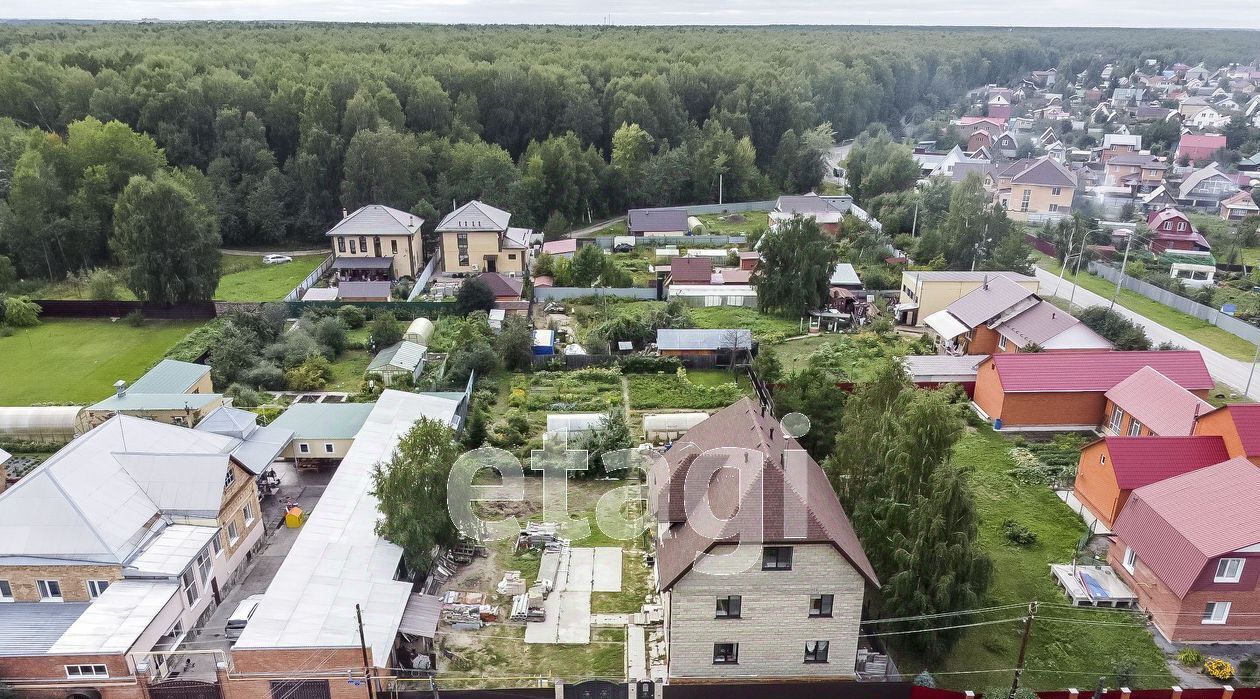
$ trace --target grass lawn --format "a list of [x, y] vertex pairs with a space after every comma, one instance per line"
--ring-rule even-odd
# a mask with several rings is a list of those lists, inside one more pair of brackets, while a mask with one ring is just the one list
[[[591, 644], [524, 644], [525, 627], [521, 625], [496, 624], [473, 634], [459, 635], [439, 633], [439, 640], [456, 655], [437, 677], [443, 687], [454, 689], [486, 687], [502, 688], [537, 686], [536, 678], [563, 678], [572, 681], [584, 678], [620, 678], [624, 676], [625, 634], [624, 629], [592, 629]], [[458, 640], [471, 636], [477, 640], [466, 647]]]
[[40, 402], [93, 403], [112, 393], [112, 384], [119, 379], [133, 381], [160, 359], [165, 352], [200, 324], [196, 322], [148, 321], [139, 328], [106, 319], [47, 319], [37, 327], [16, 329], [12, 336], [0, 338], [0, 405], [27, 405]]
[[870, 369], [886, 358], [903, 356], [911, 351], [911, 343], [893, 334], [881, 336], [871, 332], [862, 332], [857, 334], [843, 333], [822, 334], [799, 339], [792, 339], [772, 346], [785, 372], [788, 373], [806, 368], [811, 362], [852, 380], [860, 380], [870, 375]]
[[[1249, 362], [1255, 354], [1256, 345], [1198, 318], [1188, 315], [1127, 289], [1122, 288], [1117, 299], [1117, 303], [1214, 350], [1232, 358]], [[1114, 283], [1082, 271], [1078, 276], [1065, 275], [1065, 280], [1079, 283], [1083, 288], [1110, 299], [1115, 289]], [[1049, 257], [1038, 253], [1038, 265], [1057, 275], [1061, 268]]]
[[[1045, 485], [1020, 483], [1008, 473], [1016, 466], [1010, 455], [1011, 442], [986, 426], [965, 436], [956, 449], [955, 460], [969, 467], [980, 520], [980, 541], [993, 560], [993, 579], [982, 607], [1039, 601], [1041, 606], [1031, 632], [1023, 683], [1035, 690], [1093, 686], [1101, 675], [1113, 686], [1114, 665], [1122, 660], [1132, 662], [1138, 686], [1169, 686], [1174, 682], [1149, 631], [1128, 612], [1071, 609], [1048, 572], [1050, 563], [1069, 563], [1085, 530], [1083, 523]], [[947, 658], [930, 664], [938, 682], [947, 687], [973, 689], [1010, 683], [1010, 671], [953, 675], [944, 673], [1011, 668], [1017, 653], [1023, 624], [1014, 622], [969, 628]], [[1011, 518], [1036, 533], [1037, 541], [1025, 548], [1011, 544], [1002, 536], [1002, 523]], [[911, 676], [924, 668], [924, 660], [898, 653], [900, 672]], [[1020, 608], [984, 614], [982, 620], [1020, 617]], [[1053, 619], [1104, 622], [1110, 625], [1071, 623]]]
[[716, 383], [708, 376], [700, 382], [694, 382], [685, 376], [674, 374], [631, 374], [626, 377], [629, 385], [630, 408], [635, 410], [654, 409], [673, 409], [696, 410], [712, 409], [725, 407], [742, 397], [744, 391], [737, 383], [730, 381]]
[[326, 255], [321, 254], [295, 257], [292, 262], [273, 265], [264, 265], [261, 256], [222, 255], [222, 275], [215, 293], [215, 299], [229, 301], [277, 301], [282, 299], [319, 265]]
[[722, 235], [746, 235], [755, 231], [762, 231], [769, 227], [769, 211], [752, 211], [729, 214], [714, 214], [697, 216], [704, 226], [705, 234]]
[[343, 352], [331, 366], [333, 377], [324, 390], [332, 391], [357, 392], [366, 370], [372, 358], [371, 354], [365, 350], [347, 350]]
[[746, 328], [751, 330], [755, 339], [762, 342], [775, 342], [787, 337], [802, 334], [801, 325], [799, 319], [764, 314], [753, 308], [730, 306], [689, 308], [688, 312], [696, 327], [709, 329]]
[[[28, 297], [34, 299], [63, 300], [86, 300], [90, 299], [86, 285], [81, 283], [77, 279], [68, 278], [49, 283], [45, 286], [30, 293]], [[133, 301], [137, 300], [134, 294], [122, 284], [121, 279], [115, 289], [118, 301]], [[119, 273], [117, 269], [110, 270], [117, 276]]]

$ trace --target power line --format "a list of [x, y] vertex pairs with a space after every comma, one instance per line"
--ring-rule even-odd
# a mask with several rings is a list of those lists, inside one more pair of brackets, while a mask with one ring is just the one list
[[922, 620], [940, 618], [944, 617], [986, 613], [1026, 607], [1026, 603], [1019, 603], [992, 607], [930, 614], [882, 619], [864, 620], [862, 624], [875, 624]]
[[1020, 621], [1025, 621], [1025, 616], [1011, 618], [991, 621], [979, 622], [913, 630], [889, 632], [884, 632], [872, 634], [860, 634], [859, 637], [866, 638], [901, 635], [933, 632], [954, 629], [975, 627]]

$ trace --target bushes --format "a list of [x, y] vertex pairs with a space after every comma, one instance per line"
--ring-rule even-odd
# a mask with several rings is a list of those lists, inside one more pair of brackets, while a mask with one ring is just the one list
[[3, 299], [3, 321], [5, 325], [16, 328], [37, 326], [39, 322], [38, 316], [42, 310], [39, 306], [25, 297], [19, 296], [12, 296]]
[[1030, 546], [1037, 541], [1037, 534], [1013, 519], [1005, 519], [1002, 524], [1002, 529], [1003, 537], [1010, 543], [1020, 546]]
[[1184, 648], [1177, 652], [1178, 663], [1186, 667], [1199, 667], [1205, 658], [1199, 650], [1192, 648]]
[[681, 360], [675, 357], [661, 357], [645, 355], [634, 355], [623, 358], [619, 362], [622, 372], [626, 374], [644, 374], [666, 372], [675, 374], [682, 366]]
[[631, 402], [631, 407], [635, 409], [710, 409], [726, 407], [744, 395], [736, 383], [731, 383], [714, 386], [699, 386], [687, 380], [686, 369], [679, 369], [674, 375], [632, 375], [628, 377]]
[[1249, 657], [1239, 662], [1237, 666], [1237, 675], [1240, 683], [1244, 685], [1254, 685], [1256, 681], [1258, 666], [1257, 662], [1253, 657]]
[[359, 307], [351, 305], [346, 305], [338, 309], [337, 315], [348, 328], [353, 329], [361, 329], [366, 323], [366, 315], [363, 309]]
[[371, 336], [376, 345], [377, 351], [401, 341], [404, 331], [397, 319], [392, 313], [385, 311], [380, 311], [373, 315], [371, 326]]
[[1151, 341], [1146, 335], [1142, 327], [1129, 320], [1119, 313], [1101, 306], [1093, 306], [1085, 309], [1077, 314], [1078, 320], [1111, 342], [1117, 350], [1151, 350]]
[[316, 341], [330, 350], [334, 357], [346, 349], [347, 341], [347, 327], [340, 318], [330, 316], [320, 320], [313, 326], [312, 335]]
[[86, 285], [88, 297], [93, 300], [113, 301], [119, 298], [118, 286], [120, 281], [113, 273], [106, 269], [98, 268], [89, 273], [86, 278]]
[[1220, 658], [1208, 657], [1204, 663], [1203, 668], [1203, 673], [1219, 681], [1228, 681], [1234, 677], [1234, 670], [1233, 665], [1228, 661]]
[[123, 317], [123, 322], [131, 327], [142, 327], [146, 321], [146, 320], [143, 314], [138, 308], [130, 312]]
[[308, 358], [298, 366], [285, 372], [285, 383], [290, 390], [303, 391], [321, 390], [332, 377], [331, 366], [328, 360], [321, 355], [316, 355]]

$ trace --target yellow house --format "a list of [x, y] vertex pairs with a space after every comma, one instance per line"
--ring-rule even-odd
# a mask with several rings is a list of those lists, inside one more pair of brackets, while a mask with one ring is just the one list
[[990, 184], [995, 187], [997, 199], [1006, 208], [1011, 219], [1025, 221], [1038, 221], [1051, 220], [1070, 215], [1077, 181], [1076, 176], [1061, 164], [1048, 156], [1035, 159], [1026, 159], [1017, 161], [991, 177]]
[[164, 359], [129, 386], [123, 379], [115, 383], [115, 394], [85, 409], [80, 419], [86, 421], [85, 429], [95, 428], [117, 413], [150, 419], [169, 424], [191, 427], [216, 409], [228, 403], [224, 396], [213, 392], [210, 366], [168, 359]]
[[894, 308], [897, 322], [906, 325], [922, 325], [926, 318], [947, 307], [963, 296], [983, 285], [985, 280], [1000, 276], [1006, 277], [1035, 294], [1040, 284], [1036, 278], [1010, 271], [903, 271], [900, 296]]
[[441, 236], [443, 271], [450, 273], [468, 273], [485, 272], [518, 273], [526, 269], [528, 260], [530, 229], [509, 227], [510, 213], [477, 201], [473, 200], [444, 217], [436, 229]]
[[292, 431], [293, 439], [280, 455], [284, 458], [306, 463], [333, 462], [338, 461], [346, 456], [356, 435], [375, 406], [371, 403], [295, 403], [271, 423], [269, 427]]
[[424, 220], [418, 216], [382, 205], [366, 205], [347, 215], [326, 233], [334, 254], [333, 273], [342, 281], [394, 280], [403, 277], [417, 278], [424, 267], [421, 230]]

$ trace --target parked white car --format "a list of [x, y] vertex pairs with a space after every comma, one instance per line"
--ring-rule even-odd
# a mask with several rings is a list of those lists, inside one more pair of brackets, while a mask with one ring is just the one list
[[233, 612], [226, 624], [225, 636], [233, 642], [240, 637], [264, 597], [264, 594], [254, 594], [241, 601]]
[[263, 257], [263, 262], [268, 265], [292, 262], [292, 258], [291, 256], [276, 254], [268, 254]]

